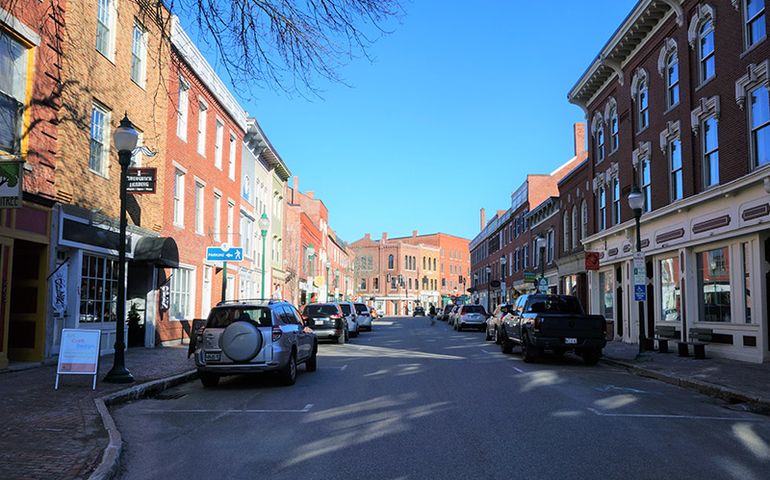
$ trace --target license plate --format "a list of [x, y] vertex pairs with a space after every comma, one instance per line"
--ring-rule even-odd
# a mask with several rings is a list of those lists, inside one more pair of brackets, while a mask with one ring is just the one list
[[577, 338], [565, 338], [565, 344], [577, 344]]
[[219, 353], [205, 353], [205, 360], [208, 361], [220, 361], [221, 359], [221, 354]]

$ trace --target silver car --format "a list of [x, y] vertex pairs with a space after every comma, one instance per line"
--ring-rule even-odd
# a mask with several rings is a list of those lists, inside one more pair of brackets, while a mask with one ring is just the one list
[[291, 385], [296, 381], [297, 365], [305, 363], [307, 371], [315, 371], [317, 367], [317, 338], [313, 331], [305, 327], [302, 319], [293, 305], [284, 301], [272, 301], [266, 302], [225, 302], [212, 309], [204, 326], [196, 332], [194, 350], [196, 366], [200, 380], [205, 387], [217, 386], [220, 376], [271, 371], [277, 372], [284, 384]]
[[480, 305], [462, 305], [457, 312], [455, 316], [454, 326], [455, 330], [460, 331], [466, 328], [486, 329], [486, 321], [488, 316], [484, 308]]
[[358, 325], [360, 329], [364, 329], [368, 331], [372, 331], [372, 316], [369, 309], [367, 305], [363, 303], [355, 303], [355, 309], [358, 316]]
[[339, 305], [347, 322], [350, 337], [357, 337], [359, 334], [360, 328], [359, 330], [358, 316], [354, 304], [350, 302], [338, 302], [338, 306]]

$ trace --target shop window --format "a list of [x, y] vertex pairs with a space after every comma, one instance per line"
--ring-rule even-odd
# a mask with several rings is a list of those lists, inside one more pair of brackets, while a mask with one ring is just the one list
[[682, 311], [680, 282], [681, 273], [679, 260], [678, 256], [667, 258], [659, 261], [660, 274], [661, 321], [672, 322], [676, 322], [680, 321]]
[[600, 304], [600, 314], [610, 320], [614, 319], [614, 289], [612, 275], [614, 274], [610, 271], [599, 273], [599, 282]]
[[85, 254], [82, 259], [81, 280], [80, 290], [81, 294], [79, 321], [83, 323], [108, 322], [114, 322], [116, 318], [118, 275], [118, 265], [117, 261], [109, 258]]
[[751, 282], [751, 252], [749, 243], [742, 243], [741, 246], [742, 261], [743, 293], [745, 309], [745, 323], [749, 324], [752, 323], [752, 300], [751, 289], [752, 291]]
[[731, 300], [730, 267], [729, 248], [725, 246], [720, 248], [698, 253], [697, 256], [699, 316], [699, 320], [705, 322], [731, 322]]

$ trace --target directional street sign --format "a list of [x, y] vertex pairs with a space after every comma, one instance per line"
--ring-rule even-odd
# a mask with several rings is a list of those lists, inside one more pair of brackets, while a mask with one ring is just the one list
[[240, 247], [235, 247], [223, 248], [223, 246], [216, 246], [214, 247], [207, 247], [207, 253], [206, 257], [207, 261], [215, 261], [238, 262], [243, 259], [243, 249]]
[[643, 302], [647, 300], [646, 290], [646, 286], [644, 285], [635, 285], [634, 287], [634, 291], [635, 301], [639, 302]]
[[544, 277], [540, 277], [538, 281], [537, 288], [538, 286], [538, 292], [541, 294], [547, 294], [548, 292], [548, 280]]

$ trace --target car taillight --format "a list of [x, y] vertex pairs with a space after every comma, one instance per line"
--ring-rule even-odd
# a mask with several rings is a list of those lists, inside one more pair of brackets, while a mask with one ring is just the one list
[[278, 326], [273, 326], [272, 329], [272, 338], [271, 338], [273, 342], [277, 341], [281, 336], [282, 335], [282, 331], [280, 327]]
[[342, 318], [342, 316], [337, 314], [333, 315], [331, 315], [330, 318], [334, 320], [338, 320]]

